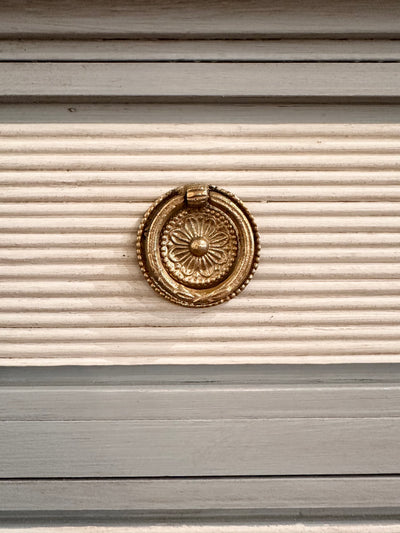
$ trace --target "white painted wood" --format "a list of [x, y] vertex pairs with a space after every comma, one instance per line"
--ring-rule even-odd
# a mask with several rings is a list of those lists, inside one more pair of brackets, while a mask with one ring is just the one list
[[[166, 341], [155, 334], [149, 343], [142, 336], [137, 340], [116, 345], [115, 342], [78, 341], [42, 341], [33, 343], [14, 341], [1, 347], [2, 364], [19, 364], [17, 360], [21, 359], [21, 364], [84, 364], [141, 364], [167, 364], [176, 363], [180, 364], [247, 363], [303, 362], [302, 356], [310, 358], [304, 362], [318, 363], [323, 359], [326, 363], [355, 362], [398, 362], [399, 341], [388, 339], [351, 341], [343, 342], [327, 339], [322, 341], [310, 340], [306, 341], [290, 340], [285, 342], [262, 340], [229, 342], [229, 340], [203, 342], [203, 347], [197, 346], [193, 339], [177, 341]], [[209, 331], [209, 334], [219, 332]], [[34, 325], [30, 327], [41, 327]]]
[[[112, 185], [112, 169], [110, 173], [100, 171], [104, 177], [110, 179], [110, 187], [105, 187], [101, 185], [80, 185], [79, 183], [68, 185], [60, 183], [59, 187], [54, 187], [39, 184], [35, 187], [14, 185], [0, 187], [0, 200], [7, 202], [35, 201], [44, 202], [54, 201], [59, 202], [88, 200], [100, 203], [105, 200], [122, 201], [137, 201], [150, 203], [160, 195], [159, 191], [165, 192], [171, 188], [188, 182], [190, 178], [195, 181], [202, 181], [206, 178], [211, 183], [219, 183], [218, 178], [221, 174], [213, 171], [212, 167], [201, 171], [171, 172], [171, 179], [163, 186], [154, 187], [149, 186], [136, 190], [128, 186]], [[271, 201], [290, 202], [299, 201], [303, 202], [312, 201], [330, 202], [335, 201], [381, 201], [385, 202], [396, 201], [400, 200], [400, 185], [385, 184], [381, 186], [380, 179], [377, 184], [356, 185], [348, 184], [344, 186], [340, 184], [328, 185], [324, 183], [317, 187], [318, 183], [302, 185], [288, 183], [288, 186], [270, 185], [254, 187], [247, 187], [235, 186], [233, 178], [237, 175], [234, 170], [230, 172], [227, 167], [224, 171], [225, 178], [232, 177], [232, 183], [231, 190], [236, 194], [242, 193], [241, 197], [247, 202], [254, 201], [262, 197], [265, 202]], [[339, 181], [343, 166], [339, 163], [336, 172]], [[29, 165], [28, 160], [24, 169], [20, 169], [25, 179]], [[151, 180], [152, 175], [144, 170], [139, 173]], [[131, 229], [135, 227], [136, 218], [131, 221]], [[318, 173], [318, 166], [314, 165], [313, 173]], [[382, 170], [378, 168], [373, 172], [376, 180], [377, 172]], [[313, 181], [318, 182], [318, 175], [314, 174]], [[101, 225], [97, 224], [97, 232], [101, 232]], [[122, 232], [123, 228], [120, 224], [117, 231]], [[394, 156], [393, 161], [398, 165], [398, 159]], [[370, 157], [371, 165], [374, 166], [374, 159]], [[93, 158], [92, 167], [96, 165], [95, 158]], [[292, 161], [292, 168], [296, 169], [296, 165]], [[238, 164], [243, 167], [239, 156]], [[135, 176], [132, 171], [131, 176], [133, 181]], [[96, 227], [96, 219], [91, 223]], [[375, 224], [383, 224], [378, 219]], [[65, 167], [70, 166], [66, 160]], [[366, 169], [365, 173], [367, 177], [367, 171], [373, 169]], [[331, 170], [334, 164], [331, 160]], [[319, 174], [322, 180], [324, 174]], [[264, 161], [268, 164], [267, 156]], [[214, 161], [218, 163], [217, 156]]]
[[2, 40], [0, 44], [0, 61], [21, 61], [392, 61], [400, 59], [400, 42], [396, 40], [364, 40], [360, 39], [332, 40], [327, 39], [233, 40], [210, 39], [204, 40], [102, 40], [19, 40]]
[[244, 5], [240, 0], [231, 0], [228, 5], [212, 0], [199, 3], [193, 0], [163, 2], [159, 1], [146, 2], [142, 0], [115, 0], [111, 6], [108, 2], [100, 1], [83, 4], [77, 0], [55, 4], [49, 0], [40, 0], [32, 7], [27, 1], [16, 10], [12, 1], [2, 1], [0, 16], [0, 38], [44, 38], [48, 37], [75, 38], [124, 38], [137, 37], [141, 38], [180, 37], [222, 37], [299, 36], [307, 35], [344, 37], [355, 36], [367, 37], [376, 36], [394, 37], [399, 35], [398, 20], [400, 13], [398, 3], [394, 0], [383, 0], [378, 4], [370, 0], [364, 0], [361, 5], [357, 0], [324, 1], [316, 3], [311, 0], [303, 1], [301, 5], [290, 0], [281, 1], [278, 6], [273, 1], [251, 0]]
[[400, 63], [329, 63], [287, 63], [283, 62], [265, 63], [155, 63], [151, 62], [131, 63], [104, 63], [66, 62], [61, 64], [57, 62], [5, 62], [1, 64], [0, 91], [0, 101], [45, 101], [56, 99], [63, 101], [110, 101], [110, 99], [155, 101], [159, 100], [184, 101], [202, 100], [222, 101], [228, 98], [249, 101], [256, 98], [265, 101], [331, 101], [344, 101], [394, 102], [398, 100], [400, 89]]
[[[375, 215], [380, 216], [384, 211], [387, 215], [394, 216], [398, 215], [398, 202], [382, 202], [378, 201], [372, 202], [311, 202], [266, 202], [261, 206], [257, 203], [252, 203], [253, 209], [258, 210], [262, 209], [266, 215], [303, 215], [318, 216], [325, 215], [329, 216], [352, 215]], [[50, 203], [42, 202], [25, 203], [21, 202], [7, 202], [2, 204], [1, 217], [26, 215], [31, 216], [53, 216], [59, 214], [61, 210], [65, 215], [96, 215], [97, 209], [96, 203], [90, 202], [59, 202], [55, 201]], [[148, 204], [144, 202], [114, 201], [102, 203], [104, 211], [111, 215], [124, 216], [141, 215]], [[15, 180], [19, 178], [28, 186], [28, 181], [17, 172]], [[364, 248], [367, 241], [360, 236], [359, 247]], [[333, 241], [329, 244], [339, 248], [339, 243]], [[307, 246], [307, 241], [299, 243], [298, 247]], [[349, 240], [345, 240], [341, 246], [345, 247], [349, 244]], [[126, 234], [122, 234], [122, 238], [127, 238]], [[0, 173], [0, 179], [5, 176]], [[118, 249], [118, 239], [115, 243]], [[355, 239], [351, 244], [356, 245]], [[99, 241], [99, 249], [102, 243]], [[285, 240], [282, 245], [286, 244]]]
[[[258, 156], [265, 155], [272, 156], [280, 154], [294, 155], [335, 154], [340, 153], [344, 157], [353, 153], [389, 155], [396, 154], [400, 148], [400, 125], [398, 129], [388, 128], [386, 138], [373, 138], [357, 137], [355, 133], [352, 138], [327, 136], [307, 137], [307, 131], [303, 131], [303, 136], [275, 138], [270, 136], [258, 137], [248, 136], [238, 128], [229, 135], [218, 134], [212, 137], [194, 131], [179, 135], [175, 131], [175, 138], [155, 131], [150, 141], [148, 137], [139, 138], [126, 134], [107, 138], [104, 134], [88, 136], [64, 137], [44, 136], [36, 137], [24, 135], [5, 137], [2, 141], [0, 152], [4, 158], [5, 154], [21, 155], [25, 154], [68, 155], [72, 154], [81, 155], [123, 155], [191, 155], [196, 160], [196, 156], [200, 154], [208, 155], [215, 154], [222, 156], [236, 154]], [[388, 137], [391, 132], [393, 137]]]
[[[378, 508], [388, 513], [400, 506], [400, 481], [398, 476], [388, 477], [384, 476], [378, 477], [359, 477], [305, 478], [257, 478], [208, 479], [136, 480], [88, 480], [0, 481], [1, 511], [83, 511], [105, 509], [109, 511], [209, 511], [213, 509], [232, 509], [233, 501], [236, 510], [245, 510], [250, 513], [259, 510], [273, 509], [281, 511], [300, 510], [340, 510], [347, 513], [351, 510], [366, 513]], [[267, 532], [274, 531], [273, 526], [269, 525]], [[335, 533], [341, 529], [334, 529]]]
[[[24, 363], [97, 362], [139, 363], [148, 362], [258, 362], [295, 361], [391, 361], [399, 359], [399, 227], [400, 172], [397, 168], [400, 133], [398, 123], [391, 123], [398, 111], [394, 105], [385, 122], [379, 121], [379, 110], [373, 106], [368, 124], [368, 106], [362, 106], [358, 118], [353, 108], [352, 123], [342, 122], [349, 107], [309, 107], [300, 114], [298, 106], [283, 108], [284, 120], [279, 121], [278, 106], [223, 106], [224, 123], [199, 123], [193, 106], [173, 107], [179, 115], [187, 111], [186, 123], [174, 124], [160, 105], [140, 110], [140, 122], [134, 122], [139, 106], [124, 106], [130, 123], [112, 122], [114, 107], [82, 107], [82, 122], [62, 123], [63, 107], [50, 106], [53, 123], [1, 123], [0, 128], [0, 198], [0, 284], [1, 364]], [[147, 286], [135, 262], [134, 243], [139, 220], [149, 203], [171, 187], [195, 180], [221, 185], [241, 196], [257, 219], [262, 241], [261, 263], [254, 280], [240, 297], [217, 308], [187, 311], [162, 300]], [[147, 121], [146, 114], [164, 116], [164, 123]], [[200, 106], [207, 118], [220, 107]], [[258, 124], [263, 112], [268, 120]], [[33, 107], [22, 106], [29, 114]], [[123, 117], [121, 105], [116, 110]]]
[[[231, 305], [220, 310], [223, 316], [235, 309], [252, 309], [262, 312], [304, 310], [339, 310], [390, 309], [395, 310], [400, 308], [400, 298], [397, 294], [381, 295], [377, 294], [357, 295], [341, 295], [322, 298], [318, 295], [297, 294], [258, 297], [254, 287], [252, 291], [247, 291], [240, 300], [236, 300]], [[58, 312], [89, 311], [93, 310], [93, 302], [83, 295], [72, 298], [57, 296], [49, 297], [49, 292], [40, 296], [32, 295], [26, 295], [18, 298], [7, 296], [2, 297], [0, 304], [1, 311], [18, 312], [25, 312], [34, 309], [38, 311]], [[134, 308], [142, 311], [158, 309], [147, 291], [135, 291], [135, 296], [125, 296], [121, 288], [121, 294], [98, 296], [96, 301], [97, 305], [95, 310], [102, 311], [124, 311], [129, 312]], [[397, 292], [394, 286], [392, 292]]]
[[[284, 154], [249, 154], [245, 152], [241, 155], [236, 154], [203, 154], [199, 155], [181, 154], [134, 155], [124, 154], [120, 156], [104, 154], [71, 154], [33, 154], [23, 156], [5, 155], [0, 155], [0, 170], [16, 169], [21, 170], [94, 170], [100, 166], [103, 170], [179, 170], [183, 168], [190, 170], [252, 170], [269, 169], [274, 170], [284, 167], [288, 169], [314, 170], [323, 169], [354, 169], [359, 170], [400, 169], [399, 157], [395, 154], [343, 154], [339, 152], [340, 158], [334, 161], [331, 154]], [[2, 190], [2, 198], [7, 194], [8, 190], [5, 186]]]

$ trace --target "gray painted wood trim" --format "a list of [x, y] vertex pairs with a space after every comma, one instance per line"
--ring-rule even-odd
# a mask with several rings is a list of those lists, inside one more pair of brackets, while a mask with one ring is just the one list
[[37, 0], [32, 8], [30, 1], [20, 2], [17, 10], [12, 0], [1, 2], [0, 17], [0, 38], [56, 37], [67, 38], [75, 37], [92, 38], [137, 38], [206, 37], [254, 37], [267, 36], [272, 37], [313, 35], [342, 37], [357, 36], [367, 37], [376, 36], [394, 37], [399, 35], [398, 21], [400, 14], [399, 4], [394, 0], [383, 0], [378, 3], [371, 0], [364, 0], [361, 5], [358, 0], [320, 1], [307, 0], [300, 3], [289, 0], [283, 0], [278, 3], [272, 1], [252, 0], [244, 3], [240, 0], [232, 0], [228, 3], [211, 0], [200, 2], [193, 0], [173, 0], [166, 3], [162, 0], [144, 1], [117, 0], [112, 3], [102, 0], [85, 4], [76, 0], [55, 3], [50, 0]]
[[341, 40], [333, 39], [291, 39], [251, 40], [247, 39], [225, 40], [218, 39], [168, 40], [136, 40], [132, 39], [118, 40], [62, 40], [21, 40], [2, 40], [0, 48], [0, 61], [69, 61], [73, 62], [86, 61], [94, 62], [101, 61], [111, 62], [117, 61], [237, 61], [241, 62], [248, 61], [363, 61], [398, 61], [400, 57], [400, 41], [391, 39], [374, 40], [352, 39]]
[[55, 63], [7, 62], [0, 65], [0, 100], [14, 102], [33, 101], [100, 101], [104, 100], [143, 101], [194, 101], [210, 100], [216, 102], [228, 99], [238, 100], [287, 101], [341, 101], [396, 102], [400, 95], [400, 63], [394, 63], [239, 63], [106, 63]]
[[1, 478], [9, 478], [214, 476], [399, 474], [400, 464], [397, 446], [400, 432], [399, 413], [399, 365], [354, 365], [247, 365], [108, 367], [3, 368], [0, 373], [1, 418], [0, 431]]
[[[376, 105], [302, 104], [222, 104], [218, 104], [218, 114], [214, 104], [185, 103], [181, 104], [104, 104], [40, 104], [36, 103], [26, 104], [0, 104], [0, 121], [4, 123], [17, 124], [57, 124], [61, 131], [67, 132], [70, 124], [125, 124], [129, 129], [129, 124], [149, 124], [153, 123], [170, 124], [243, 124], [275, 125], [284, 128], [286, 124], [325, 124], [344, 125], [343, 135], [347, 124], [357, 125], [370, 124], [392, 124], [397, 125], [400, 121], [400, 105]], [[362, 127], [358, 127], [354, 135], [362, 134]]]
[[56, 477], [137, 477], [194, 476], [307, 475], [396, 474], [400, 472], [399, 450], [396, 445], [400, 437], [400, 418], [328, 418], [256, 419], [234, 420], [220, 418], [220, 420], [206, 420], [86, 421], [8, 421], [0, 423], [0, 455], [2, 459], [1, 476], [8, 478]]
[[363, 477], [293, 478], [246, 478], [214, 479], [96, 480], [50, 480], [0, 481], [0, 512], [13, 511], [128, 511], [207, 511], [215, 510], [268, 511], [284, 512], [293, 511], [316, 511], [341, 510], [345, 512], [367, 512], [391, 513], [400, 510], [400, 477], [377, 477]]
[[174, 365], [74, 366], [70, 365], [41, 367], [36, 366], [16, 367], [2, 367], [0, 373], [0, 387], [37, 387], [38, 393], [45, 387], [74, 386], [126, 386], [159, 385], [168, 387], [199, 384], [247, 386], [253, 384], [319, 387], [323, 385], [345, 385], [350, 386], [369, 385], [373, 386], [396, 385], [400, 383], [400, 364], [336, 364], [332, 365], [316, 364], [265, 365], [259, 364], [241, 365], [218, 364], [208, 365]]
[[400, 384], [350, 384], [308, 386], [292, 384], [284, 385], [242, 384], [200, 384], [115, 386], [78, 385], [33, 387], [29, 386], [4, 387], [0, 389], [0, 421], [77, 420], [177, 420], [279, 418], [349, 418], [400, 417]]

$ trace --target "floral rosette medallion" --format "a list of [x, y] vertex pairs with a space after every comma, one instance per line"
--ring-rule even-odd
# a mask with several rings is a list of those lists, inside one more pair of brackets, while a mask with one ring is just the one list
[[189, 185], [172, 190], [154, 202], [144, 216], [138, 232], [137, 251], [140, 266], [147, 280], [154, 290], [172, 302], [189, 307], [205, 307], [219, 304], [235, 296], [247, 285], [257, 266], [259, 258], [259, 236], [253, 218], [238, 198], [228, 192], [213, 186], [201, 185]]

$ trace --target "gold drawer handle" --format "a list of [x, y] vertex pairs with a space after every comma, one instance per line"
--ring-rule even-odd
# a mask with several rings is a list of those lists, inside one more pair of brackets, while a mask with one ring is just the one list
[[241, 201], [231, 193], [210, 185], [193, 184], [173, 189], [155, 201], [145, 214], [139, 228], [137, 240], [137, 253], [140, 266], [146, 279], [155, 291], [174, 303], [190, 307], [204, 307], [216, 305], [228, 300], [242, 291], [251, 279], [258, 264], [260, 247], [258, 231], [253, 218]]

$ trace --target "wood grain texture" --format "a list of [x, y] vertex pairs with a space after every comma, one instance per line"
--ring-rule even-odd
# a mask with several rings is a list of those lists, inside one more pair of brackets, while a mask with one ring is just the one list
[[361, 3], [356, 0], [340, 0], [336, 2], [316, 2], [308, 0], [300, 4], [292, 0], [281, 1], [278, 5], [273, 1], [251, 0], [244, 4], [239, 0], [230, 0], [229, 5], [213, 0], [208, 0], [200, 3], [193, 0], [163, 2], [159, 1], [146, 2], [142, 0], [117, 0], [111, 5], [107, 2], [96, 0], [83, 4], [75, 0], [54, 3], [49, 0], [36, 1], [33, 7], [28, 0], [19, 3], [18, 10], [12, 0], [2, 2], [0, 14], [0, 38], [63, 37], [104, 38], [115, 37], [119, 38], [136, 37], [142, 38], [183, 37], [247, 37], [268, 36], [272, 37], [312, 35], [335, 36], [381, 36], [394, 37], [399, 35], [398, 20], [400, 13], [398, 3], [393, 0], [384, 0], [378, 3], [368, 0]]
[[255, 99], [265, 101], [321, 101], [396, 102], [400, 93], [400, 65], [396, 63], [290, 63], [165, 63], [91, 63], [67, 62], [62, 64], [55, 62], [36, 63], [32, 62], [6, 62], [1, 64], [0, 91], [0, 100], [13, 102], [62, 100], [67, 101], [137, 101], [152, 101], [163, 100], [178, 101], [209, 100], [222, 102], [227, 99], [251, 101]]
[[85, 367], [4, 369], [0, 374], [0, 450], [2, 458], [0, 489], [0, 513], [25, 512], [140, 512], [144, 514], [187, 511], [212, 513], [235, 509], [236, 516], [260, 512], [283, 516], [302, 514], [384, 516], [398, 512], [398, 453], [395, 445], [399, 430], [399, 369], [397, 365], [289, 366], [278, 367], [226, 366], [175, 367], [168, 365], [152, 367]]
[[[400, 131], [397, 123], [379, 122], [377, 108], [372, 109], [373, 122], [363, 123], [368, 112], [362, 107], [359, 121], [332, 123], [334, 113], [343, 114], [343, 108], [311, 108], [308, 123], [298, 115], [298, 108], [284, 109], [285, 122], [257, 123], [255, 109], [272, 117], [279, 111], [268, 106], [239, 107], [241, 123], [166, 123], [93, 121], [87, 110], [81, 123], [3, 123], [0, 127], [0, 198], [0, 284], [1, 357], [4, 365], [16, 362], [96, 362], [225, 361], [251, 360], [264, 362], [297, 358], [330, 361], [393, 361], [399, 358], [400, 334], [398, 320], [400, 305], [399, 228], [400, 175], [397, 153], [400, 147]], [[223, 186], [239, 195], [256, 217], [262, 239], [261, 265], [245, 293], [225, 306], [188, 312], [159, 298], [145, 283], [135, 261], [134, 242], [139, 220], [149, 203], [171, 187], [194, 180]], [[224, 110], [237, 120], [235, 105]], [[137, 106], [125, 106], [129, 117]], [[212, 107], [200, 106], [210, 116]]]
[[323, 385], [319, 386], [248, 384], [219, 385], [207, 384], [155, 385], [95, 386], [91, 385], [81, 386], [7, 386], [0, 389], [0, 421], [47, 420], [160, 420], [242, 419], [251, 418], [303, 418], [308, 417], [341, 418], [400, 417], [400, 389], [398, 384], [373, 384]]
[[397, 447], [392, 444], [398, 441], [400, 430], [400, 418], [354, 418], [350, 419], [332, 418], [296, 418], [290, 419], [199, 420], [69, 421], [0, 421], [0, 451], [2, 459], [2, 476], [6, 478], [73, 477], [233, 476], [355, 474], [393, 474], [399, 471], [399, 456]]
[[[389, 513], [400, 506], [400, 481], [398, 476], [364, 477], [298, 478], [234, 478], [230, 479], [114, 480], [60, 480], [28, 481], [0, 481], [0, 511], [85, 511], [102, 509], [108, 511], [190, 511], [231, 510], [233, 504], [236, 510], [251, 512], [274, 509], [276, 513], [293, 510], [306, 512], [310, 509], [328, 512], [340, 509], [344, 513], [354, 510], [361, 513], [377, 511]], [[271, 524], [267, 531], [273, 531]]]
[[324, 364], [306, 365], [301, 363], [293, 365], [266, 365], [262, 364], [242, 365], [207, 364], [203, 365], [177, 365], [173, 364], [163, 365], [91, 365], [46, 366], [4, 367], [0, 373], [0, 383], [2, 387], [62, 387], [116, 386], [122, 389], [134, 386], [145, 386], [157, 387], [162, 386], [182, 388], [186, 390], [187, 386], [212, 385], [219, 385], [223, 388], [236, 387], [244, 383], [249, 386], [256, 385], [307, 387], [318, 387], [324, 385], [328, 387], [369, 385], [388, 386], [390, 390], [400, 382], [400, 369], [398, 364], [356, 364], [328, 365]]
[[272, 39], [268, 40], [242, 39], [228, 40], [216, 39], [198, 40], [194, 39], [186, 40], [135, 40], [131, 39], [103, 40], [55, 40], [2, 40], [0, 46], [0, 61], [204, 61], [395, 61], [400, 59], [400, 41], [391, 39], [370, 40], [360, 39], [311, 39]]
[[326, 103], [322, 106], [315, 104], [288, 104], [283, 105], [265, 104], [261, 105], [248, 103], [237, 104], [219, 103], [217, 115], [215, 105], [196, 102], [181, 104], [117, 104], [72, 104], [36, 103], [31, 104], [0, 104], [0, 116], [3, 134], [8, 136], [17, 135], [28, 135], [33, 132], [35, 136], [52, 135], [56, 133], [78, 134], [97, 133], [123, 136], [133, 134], [140, 136], [156, 132], [165, 133], [170, 137], [175, 137], [175, 133], [179, 134], [196, 130], [207, 135], [224, 134], [226, 124], [240, 124], [239, 137], [242, 133], [254, 135], [273, 133], [280, 136], [295, 136], [305, 133], [313, 136], [324, 134], [325, 125], [330, 124], [330, 135], [346, 134], [349, 138], [350, 134], [378, 137], [387, 134], [388, 130], [397, 131], [400, 118], [400, 108], [396, 105], [372, 105], [360, 104], [356, 106], [350, 104], [334, 105]]

